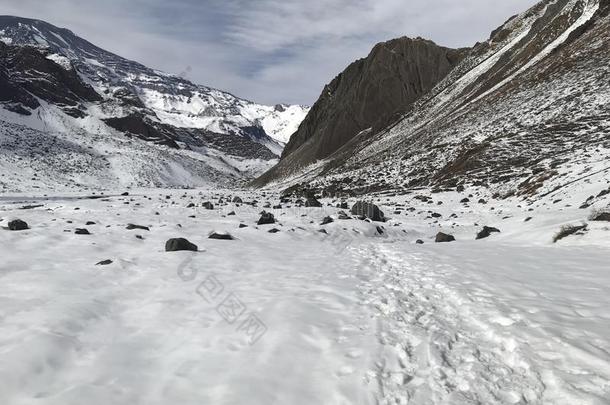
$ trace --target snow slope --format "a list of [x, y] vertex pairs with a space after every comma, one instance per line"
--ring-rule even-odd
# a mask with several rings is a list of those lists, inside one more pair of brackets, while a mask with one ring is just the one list
[[[0, 230], [1, 276], [4, 288], [0, 294], [0, 403], [81, 404], [84, 397], [91, 404], [241, 403], [342, 404], [606, 404], [610, 394], [610, 331], [607, 260], [610, 237], [609, 225], [590, 223], [589, 231], [552, 244], [552, 237], [562, 224], [581, 222], [591, 212], [568, 204], [542, 201], [531, 210], [516, 199], [496, 200], [484, 194], [486, 190], [470, 190], [474, 198], [485, 197], [488, 203], [459, 203], [464, 196], [456, 193], [427, 194], [432, 203], [409, 197], [378, 197], [390, 221], [384, 224], [355, 220], [339, 220], [337, 208], [296, 208], [292, 202], [273, 210], [279, 224], [256, 226], [261, 207], [220, 202], [239, 194], [246, 202], [278, 204], [278, 195], [242, 191], [140, 189], [122, 197], [117, 190], [100, 199], [81, 199], [88, 194], [74, 192], [44, 196], [27, 193], [0, 198], [0, 226], [17, 217], [27, 221], [32, 229], [18, 232]], [[200, 246], [197, 253], [162, 251], [166, 239], [183, 236]], [[485, 224], [496, 226], [503, 232], [476, 242], [473, 235]], [[435, 245], [431, 240], [440, 229], [454, 234], [458, 242]], [[209, 232], [230, 232], [237, 240], [229, 241], [206, 239]], [[231, 315], [222, 304], [228, 297], [239, 305]], [[150, 231], [124, 229], [129, 222], [150, 227]], [[575, 202], [591, 190], [571, 191]], [[74, 235], [74, 228], [88, 228], [92, 235]], [[597, 200], [594, 207], [608, 206], [608, 195]], [[329, 225], [318, 225], [327, 214], [336, 220]], [[200, 207], [203, 201], [214, 201], [214, 211]], [[114, 262], [106, 267], [94, 265], [105, 258]], [[242, 323], [255, 318], [254, 329]], [[43, 206], [21, 210], [25, 205]]]

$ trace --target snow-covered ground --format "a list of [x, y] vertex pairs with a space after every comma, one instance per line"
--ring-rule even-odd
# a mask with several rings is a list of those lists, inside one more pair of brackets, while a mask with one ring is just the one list
[[[568, 206], [526, 205], [514, 199], [500, 200], [477, 194], [471, 203], [461, 203], [458, 193], [427, 194], [429, 202], [406, 196], [380, 197], [379, 203], [390, 220], [385, 223], [338, 219], [337, 207], [267, 209], [275, 214], [278, 224], [256, 226], [264, 203], [279, 204], [279, 196], [245, 191], [140, 189], [121, 197], [120, 190], [100, 199], [82, 199], [84, 193], [53, 195], [4, 195], [0, 197], [0, 227], [17, 217], [28, 222], [30, 231], [0, 230], [0, 404], [14, 404], [237, 404], [607, 404], [610, 397], [610, 271], [610, 224], [590, 222], [587, 234], [571, 236], [553, 245], [552, 238], [562, 224], [584, 221], [591, 210]], [[165, 240], [182, 236], [199, 246], [199, 252], [164, 252]], [[473, 240], [482, 225], [497, 226], [502, 232], [484, 240]], [[440, 229], [455, 235], [457, 242], [436, 245], [432, 239]], [[258, 206], [217, 203], [239, 194], [247, 202], [258, 200]], [[230, 232], [237, 240], [210, 240], [211, 231]], [[150, 230], [126, 230], [128, 223], [147, 226]], [[75, 228], [87, 228], [92, 235], [74, 235]], [[207, 200], [215, 204], [214, 211], [200, 207]], [[328, 214], [335, 222], [319, 225]], [[95, 264], [108, 258], [114, 263], [104, 266]], [[600, 199], [593, 206], [599, 208], [608, 201]], [[484, 196], [487, 204], [475, 202]]]

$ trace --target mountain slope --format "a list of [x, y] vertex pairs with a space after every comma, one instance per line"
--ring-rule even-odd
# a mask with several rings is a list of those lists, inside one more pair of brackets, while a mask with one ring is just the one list
[[293, 170], [329, 156], [363, 131], [373, 134], [391, 123], [410, 110], [414, 102], [431, 89], [462, 59], [466, 51], [445, 48], [423, 39], [411, 39], [406, 37], [378, 44], [366, 58], [354, 62], [325, 87], [320, 97], [284, 150], [280, 164], [262, 177], [269, 180], [288, 168]]
[[[58, 28], [42, 21], [0, 15], [0, 119], [14, 126], [3, 124], [9, 133], [18, 124], [37, 131], [43, 136], [47, 132], [52, 134], [84, 132], [112, 137], [120, 134], [176, 149], [227, 156], [224, 171], [238, 172], [238, 177], [247, 178], [269, 167], [282, 151], [284, 143], [298, 126], [308, 108], [299, 106], [263, 106], [208, 87], [196, 85], [182, 78], [154, 70], [101, 49], [65, 29]], [[232, 164], [233, 159], [253, 161], [249, 163]], [[242, 166], [250, 167], [249, 171], [239, 174]]]
[[324, 161], [283, 180], [285, 185], [306, 181], [330, 192], [353, 192], [358, 189], [406, 191], [418, 187], [447, 188], [472, 185], [489, 187], [502, 195], [519, 194], [524, 196], [554, 192], [566, 185], [585, 181], [596, 172], [610, 170], [605, 163], [610, 156], [610, 55], [609, 0], [551, 0], [542, 2], [520, 15], [513, 18], [493, 33], [489, 40], [475, 46], [467, 58], [430, 92], [416, 103], [411, 112], [401, 121], [383, 131], [354, 139]]

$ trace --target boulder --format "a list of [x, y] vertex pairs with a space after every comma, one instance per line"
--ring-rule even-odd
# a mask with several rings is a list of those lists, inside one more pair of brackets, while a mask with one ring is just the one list
[[184, 238], [172, 238], [167, 241], [165, 245], [166, 252], [183, 251], [198, 251], [198, 247], [194, 244]]
[[15, 219], [17, 220], [10, 221], [8, 224], [8, 229], [12, 231], [18, 231], [30, 229], [27, 223], [26, 222], [19, 219]]
[[358, 201], [351, 209], [351, 213], [359, 217], [363, 217], [368, 218], [373, 221], [380, 222], [385, 222], [384, 213], [374, 204], [362, 201]]
[[257, 223], [259, 225], [273, 224], [276, 222], [273, 214], [263, 211], [259, 220]]
[[329, 216], [328, 216], [324, 218], [321, 224], [322, 225], [326, 225], [334, 222], [333, 218]]
[[320, 202], [314, 197], [308, 197], [305, 203], [305, 207], [311, 207], [320, 208], [323, 206], [321, 202]]
[[95, 264], [98, 265], [103, 265], [101, 266], [109, 265], [113, 263], [113, 261], [109, 259], [101, 261]]
[[87, 229], [83, 228], [77, 228], [74, 233], [78, 235], [90, 235], [90, 233]]
[[237, 196], [233, 198], [232, 202], [236, 204], [242, 204], [243, 202], [243, 200], [239, 197]]
[[149, 231], [150, 230], [149, 227], [133, 224], [128, 224], [126, 228], [128, 230], [134, 230], [136, 229]]
[[211, 202], [207, 201], [202, 204], [202, 207], [208, 210], [212, 210], [214, 209], [214, 205]]
[[440, 243], [452, 242], [456, 240], [454, 236], [452, 235], [446, 234], [442, 232], [440, 232], [436, 235], [435, 242]]
[[208, 237], [209, 239], [222, 240], [234, 240], [235, 238], [231, 235], [228, 233], [222, 233], [212, 232]]
[[484, 226], [482, 230], [477, 234], [476, 239], [477, 240], [487, 238], [493, 233], [500, 233], [500, 230], [496, 228], [492, 227]]

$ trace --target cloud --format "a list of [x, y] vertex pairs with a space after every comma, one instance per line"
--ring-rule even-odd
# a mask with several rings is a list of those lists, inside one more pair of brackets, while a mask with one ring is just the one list
[[366, 56], [375, 43], [404, 35], [425, 37], [443, 45], [454, 47], [469, 46], [488, 37], [489, 33], [513, 14], [524, 11], [537, 0], [512, 0], [508, 2], [493, 2], [486, 0], [277, 0], [107, 0], [103, 2], [92, 0], [57, 0], [42, 2], [38, 0], [0, 0], [1, 13], [42, 19], [67, 28], [101, 47], [154, 68], [177, 74], [186, 73], [192, 81], [228, 91], [245, 98], [269, 104], [281, 102], [313, 104], [325, 84], [354, 60]]

